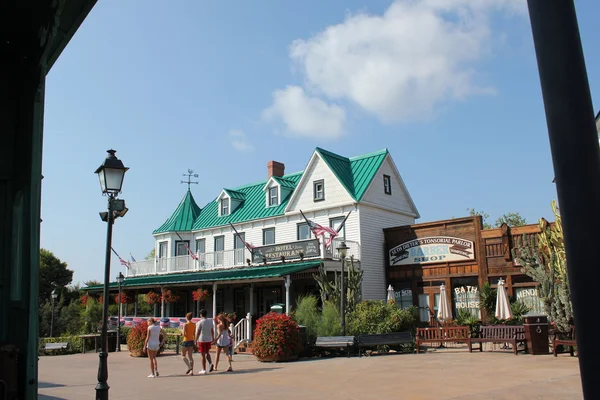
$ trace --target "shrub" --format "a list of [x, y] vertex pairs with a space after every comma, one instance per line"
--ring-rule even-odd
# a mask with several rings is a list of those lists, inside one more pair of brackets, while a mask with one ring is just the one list
[[308, 338], [313, 340], [317, 335], [321, 317], [318, 310], [318, 299], [313, 295], [304, 295], [299, 298], [294, 315], [297, 322], [301, 325], [306, 326]]
[[340, 311], [337, 307], [333, 302], [326, 301], [323, 306], [321, 317], [318, 327], [318, 336], [336, 336], [341, 334], [341, 321]]
[[[143, 356], [148, 356], [144, 346], [147, 335], [148, 324], [147, 321], [143, 321], [130, 329], [129, 334], [127, 338], [127, 345], [130, 352], [141, 352]], [[160, 337], [161, 343], [165, 337], [165, 332], [161, 329]], [[159, 354], [164, 351], [164, 346], [160, 347]]]
[[383, 301], [373, 301], [367, 300], [358, 304], [355, 311], [349, 314], [347, 317], [348, 332], [353, 335], [366, 334], [378, 334], [405, 331], [410, 331], [414, 333], [417, 321], [417, 313], [415, 308], [411, 307], [407, 309], [399, 309], [395, 303], [389, 304]]
[[277, 356], [283, 357], [298, 356], [302, 350], [302, 346], [301, 339], [297, 323], [290, 317], [284, 314], [279, 314], [271, 312], [258, 320], [254, 334], [254, 339], [252, 345], [252, 351], [259, 359]]
[[465, 326], [469, 327], [472, 333], [476, 331], [481, 324], [479, 318], [466, 309], [459, 309], [457, 315], [456, 321], [459, 326]]

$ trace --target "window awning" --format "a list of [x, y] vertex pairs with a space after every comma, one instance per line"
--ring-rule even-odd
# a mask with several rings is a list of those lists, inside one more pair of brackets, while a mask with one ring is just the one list
[[[188, 283], [225, 281], [250, 280], [267, 278], [280, 277], [299, 272], [321, 265], [321, 260], [312, 260], [312, 261], [255, 267], [250, 267], [200, 272], [196, 272], [177, 274], [170, 274], [146, 276], [126, 278], [121, 285], [124, 289], [133, 287], [166, 285], [173, 284], [183, 284]], [[82, 288], [82, 290], [96, 290], [103, 289], [104, 285], [100, 284]], [[109, 287], [116, 289], [118, 286], [117, 282], [111, 282]]]

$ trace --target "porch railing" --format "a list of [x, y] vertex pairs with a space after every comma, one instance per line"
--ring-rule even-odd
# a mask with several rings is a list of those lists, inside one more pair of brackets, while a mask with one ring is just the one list
[[[345, 240], [346, 245], [348, 248], [346, 257], [349, 258], [353, 256], [355, 260], [360, 260], [360, 243], [353, 241]], [[340, 238], [335, 238], [330, 245], [329, 249], [326, 250], [327, 257], [334, 259], [340, 259], [339, 253], [338, 253], [337, 249], [341, 244], [344, 239]]]
[[[193, 259], [189, 254], [172, 257], [162, 257], [149, 260], [144, 260], [131, 263], [126, 276], [131, 277], [147, 275], [165, 274], [198, 271], [205, 271], [246, 265], [248, 260], [252, 258], [250, 252], [244, 248], [206, 253], [201, 253], [197, 254], [198, 260]], [[337, 249], [344, 239], [336, 238], [322, 256], [322, 258], [333, 259], [339, 259], [339, 255]], [[347, 257], [353, 256], [355, 260], [360, 260], [360, 243], [353, 241], [345, 241], [348, 248]]]
[[235, 350], [243, 343], [251, 343], [252, 339], [252, 317], [249, 312], [245, 317], [240, 320], [236, 325], [231, 328], [231, 334], [233, 338], [233, 349]]

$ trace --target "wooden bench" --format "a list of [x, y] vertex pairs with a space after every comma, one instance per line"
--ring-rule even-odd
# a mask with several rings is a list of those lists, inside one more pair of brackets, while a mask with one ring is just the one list
[[367, 334], [359, 335], [357, 341], [358, 343], [359, 357], [361, 357], [361, 350], [365, 348], [372, 347], [387, 345], [388, 346], [411, 344], [414, 342], [413, 338], [410, 332], [392, 332], [394, 333], [378, 334]]
[[553, 349], [553, 355], [557, 358], [557, 345], [569, 346], [569, 350], [570, 356], [574, 356], [574, 347], [577, 345], [575, 337], [575, 326], [571, 324], [569, 332], [565, 332], [555, 331], [553, 335], [552, 343]]
[[518, 352], [518, 344], [521, 343], [525, 344], [526, 342], [524, 327], [522, 326], [515, 326], [495, 325], [493, 326], [483, 326], [471, 337], [471, 341], [469, 343], [469, 352], [472, 352], [473, 343], [479, 343], [479, 351], [483, 351], [483, 343], [499, 343], [512, 344], [515, 356]]
[[440, 343], [440, 346], [443, 342], [466, 343], [470, 345], [471, 338], [470, 335], [470, 327], [457, 326], [459, 327], [447, 327], [425, 328], [417, 328], [415, 344], [417, 354], [420, 352], [420, 345], [426, 343]]
[[350, 356], [350, 350], [354, 348], [356, 343], [356, 338], [353, 336], [331, 336], [329, 337], [317, 337], [315, 344], [315, 347], [322, 348], [346, 348], [348, 356]]
[[68, 343], [66, 342], [60, 342], [58, 343], [46, 343], [45, 346], [45, 351], [50, 351], [67, 349], [68, 345]]

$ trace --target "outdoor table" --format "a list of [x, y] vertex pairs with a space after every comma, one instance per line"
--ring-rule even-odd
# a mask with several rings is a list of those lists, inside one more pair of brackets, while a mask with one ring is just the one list
[[84, 335], [81, 335], [78, 337], [82, 339], [82, 353], [85, 353], [85, 343], [87, 338], [94, 338], [95, 346], [95, 352], [99, 351], [98, 350], [98, 345], [97, 340], [100, 335], [101, 334], [88, 334]]
[[179, 353], [180, 340], [182, 335], [181, 333], [167, 333], [167, 336], [175, 336], [176, 338], [176, 354], [180, 354]]

